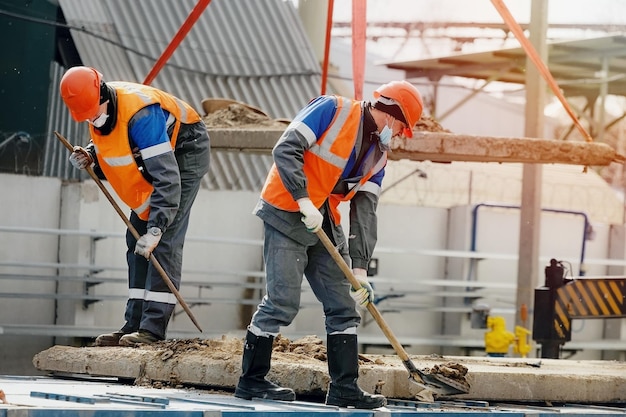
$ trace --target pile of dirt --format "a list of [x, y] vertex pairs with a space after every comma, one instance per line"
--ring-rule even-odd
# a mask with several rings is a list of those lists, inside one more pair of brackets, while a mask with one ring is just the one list
[[[211, 105], [213, 106], [205, 105], [205, 110], [209, 110], [203, 119], [208, 128], [236, 128], [259, 129], [285, 129], [291, 121], [283, 119], [273, 119], [261, 110], [247, 104], [234, 102], [226, 103], [222, 100], [216, 105], [213, 99]], [[418, 121], [414, 130], [418, 131], [435, 132], [443, 132], [450, 133], [450, 131], [444, 128], [435, 120], [431, 116], [423, 115], [419, 121]]]
[[284, 129], [288, 125], [288, 121], [277, 119], [273, 119], [262, 112], [253, 110], [255, 109], [242, 103], [232, 103], [223, 108], [217, 109], [207, 114], [202, 118], [208, 128], [236, 128], [259, 129]]
[[427, 115], [423, 115], [417, 123], [414, 129], [416, 131], [432, 132], [451, 133], [451, 131], [442, 127], [432, 116]]
[[[243, 339], [223, 335], [221, 339], [202, 339], [198, 338], [188, 339], [170, 339], [153, 343], [149, 345], [139, 345], [138, 348], [142, 350], [155, 351], [160, 352], [161, 359], [165, 360], [190, 353], [200, 353], [207, 358], [218, 359], [223, 359], [227, 356], [241, 356], [243, 351]], [[280, 358], [282, 353], [286, 353], [316, 360], [326, 361], [326, 349], [322, 340], [315, 336], [308, 336], [292, 341], [279, 334], [274, 340], [273, 349], [273, 353]]]

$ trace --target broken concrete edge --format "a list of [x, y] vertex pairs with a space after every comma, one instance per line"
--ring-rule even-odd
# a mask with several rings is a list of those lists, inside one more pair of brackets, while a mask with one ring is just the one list
[[389, 155], [389, 159], [419, 159], [446, 162], [456, 161], [477, 162], [542, 163], [540, 164], [556, 163], [589, 166], [604, 166], [615, 162], [622, 163], [626, 161], [626, 157], [618, 153], [608, 145], [603, 143], [528, 138], [488, 137], [443, 133], [417, 132], [412, 139], [398, 139], [392, 142], [392, 151]]
[[[543, 139], [477, 136], [435, 132], [415, 132], [412, 139], [394, 138], [388, 156], [390, 160], [430, 161], [447, 163], [456, 161], [461, 162], [533, 163], [538, 164], [563, 164], [587, 166], [606, 166], [612, 163], [624, 163], [626, 158], [604, 143], [570, 141]], [[261, 153], [265, 154], [270, 153], [277, 140], [282, 135], [282, 130], [273, 130], [242, 128], [220, 129], [209, 128], [212, 149]]]
[[275, 130], [242, 128], [220, 129], [209, 128], [208, 131], [210, 137], [211, 149], [218, 149], [240, 151], [247, 151], [269, 153], [272, 149], [282, 133], [282, 130]]
[[[450, 362], [460, 363], [468, 368], [467, 380], [471, 386], [469, 394], [455, 395], [448, 398], [493, 401], [558, 401], [576, 403], [613, 403], [626, 401], [626, 363], [613, 361], [578, 361], [541, 359], [434, 356], [411, 355], [411, 359], [419, 369], [428, 369], [434, 365]], [[233, 390], [237, 383], [241, 368], [241, 351], [210, 356], [200, 351], [191, 351], [172, 356], [167, 350], [150, 350], [142, 348], [112, 347], [74, 347], [57, 345], [35, 355], [32, 362], [39, 371], [107, 377], [115, 377], [149, 383], [158, 381], [176, 385], [183, 384]], [[302, 355], [274, 351], [268, 379], [280, 385], [290, 387], [299, 395], [323, 396], [328, 387], [329, 379], [326, 362]], [[409, 380], [407, 370], [396, 355], [368, 355], [370, 362], [360, 365], [358, 383], [362, 389], [398, 399], [419, 399], [422, 388]]]

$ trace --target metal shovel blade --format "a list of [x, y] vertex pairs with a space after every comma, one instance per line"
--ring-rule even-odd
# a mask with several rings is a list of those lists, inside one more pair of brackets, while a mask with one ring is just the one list
[[409, 372], [409, 378], [410, 380], [423, 388], [430, 390], [441, 396], [464, 394], [469, 392], [470, 388], [469, 384], [464, 380], [458, 380], [444, 376], [444, 375], [428, 373], [417, 369], [410, 359], [408, 359], [402, 362]]

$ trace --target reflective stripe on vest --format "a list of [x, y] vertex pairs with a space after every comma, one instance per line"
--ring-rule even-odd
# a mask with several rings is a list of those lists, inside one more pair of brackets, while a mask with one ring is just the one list
[[118, 82], [110, 82], [109, 85], [115, 88], [117, 96], [117, 116], [116, 123], [112, 131], [107, 135], [101, 135], [90, 125], [90, 133], [95, 146], [99, 164], [105, 176], [121, 200], [126, 204], [143, 220], [147, 220], [149, 216], [150, 198], [154, 188], [144, 177], [134, 158], [128, 136], [128, 125], [132, 117], [141, 109], [152, 104], [158, 104], [172, 115], [174, 119], [174, 127], [169, 146], [174, 150], [181, 122], [187, 124], [201, 121], [200, 117], [190, 106], [173, 96], [151, 87], [132, 83]]
[[350, 154], [341, 156], [337, 155], [333, 152], [333, 147], [340, 136], [341, 131], [349, 117], [352, 109], [348, 106], [344, 106], [341, 98], [338, 98], [338, 108], [333, 121], [325, 133], [308, 151], [334, 166], [343, 170], [346, 165]]
[[134, 162], [134, 158], [130, 156], [123, 156], [119, 157], [104, 157], [104, 158], [108, 165], [113, 166], [125, 166], [130, 164]]
[[372, 182], [369, 182], [369, 179], [376, 173], [383, 169], [386, 163], [386, 151], [384, 157], [380, 159], [370, 171], [361, 179], [359, 183], [355, 184], [346, 195], [339, 199], [342, 201], [347, 201], [351, 199], [357, 191], [363, 191], [370, 192], [378, 196], [380, 195], [381, 188], [376, 184]]

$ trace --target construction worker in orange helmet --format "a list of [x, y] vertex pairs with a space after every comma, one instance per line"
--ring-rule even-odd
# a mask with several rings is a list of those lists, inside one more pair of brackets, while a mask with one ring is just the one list
[[[291, 388], [279, 386], [265, 378], [270, 369], [273, 340], [283, 326], [289, 326], [299, 311], [303, 275], [323, 307], [327, 342], [328, 369], [330, 381], [325, 403], [332, 406], [374, 409], [386, 405], [385, 396], [367, 393], [358, 386], [358, 352], [357, 329], [362, 319], [357, 308], [364, 308], [374, 300], [374, 291], [368, 280], [367, 272], [377, 239], [377, 222], [376, 211], [392, 137], [412, 136], [412, 130], [422, 113], [422, 100], [416, 88], [405, 80], [382, 85], [374, 94], [375, 102], [360, 101], [334, 95], [316, 97], [299, 112], [278, 140], [272, 151], [274, 162], [267, 177], [254, 213], [264, 221], [264, 254], [267, 290], [248, 326], [242, 360], [242, 371], [235, 392], [236, 397], [247, 399], [258, 398], [293, 401], [296, 395]], [[323, 229], [352, 270], [361, 285], [360, 289], [354, 290], [315, 233]], [[343, 233], [339, 206], [342, 201], [350, 204], [350, 234]]]
[[67, 69], [60, 83], [60, 94], [75, 121], [89, 123], [90, 142], [85, 146], [75, 146], [69, 160], [78, 170], [90, 166], [107, 180], [120, 199], [131, 209], [129, 222], [141, 236], [137, 240], [128, 229], [126, 234], [129, 294], [124, 313], [124, 324], [115, 331], [97, 336], [95, 346], [131, 346], [141, 343], [151, 343], [165, 339], [167, 327], [177, 300], [150, 260], [152, 253], [166, 272], [177, 290], [180, 286], [182, 271], [182, 249], [189, 222], [191, 208], [210, 163], [210, 141], [206, 127], [198, 113], [186, 102], [168, 93], [152, 87], [130, 82], [116, 81], [104, 82], [102, 74], [94, 68], [80, 66]]
[[412, 138], [412, 131], [421, 116], [423, 109], [423, 102], [420, 94], [416, 87], [403, 79], [402, 81], [395, 81], [382, 85], [374, 91], [374, 96], [378, 101], [379, 106], [385, 102], [385, 99], [394, 101], [399, 106], [402, 111], [403, 117], [407, 127], [403, 132], [404, 136], [408, 138]]

